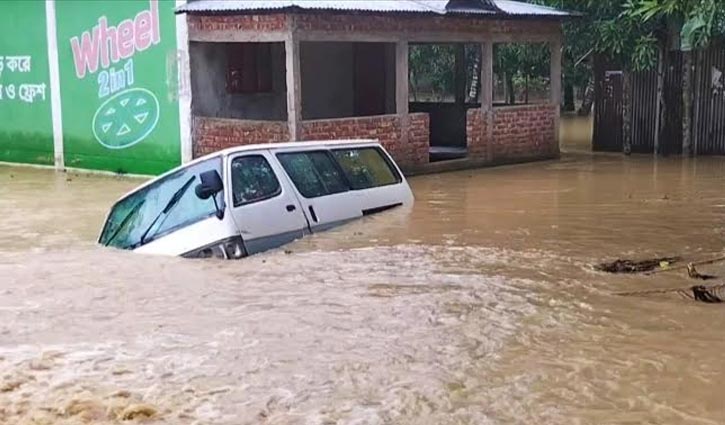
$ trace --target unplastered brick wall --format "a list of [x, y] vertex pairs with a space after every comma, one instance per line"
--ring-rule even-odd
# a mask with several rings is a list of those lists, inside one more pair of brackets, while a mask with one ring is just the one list
[[482, 117], [482, 113], [480, 108], [475, 108], [467, 110], [467, 124], [466, 128], [467, 142], [467, 152], [469, 158], [482, 159], [488, 159], [488, 148], [486, 132], [486, 122]]
[[315, 140], [358, 139], [377, 139], [393, 157], [399, 165], [405, 167], [426, 163], [428, 159], [428, 114], [410, 114], [408, 132], [406, 141], [402, 133], [402, 118], [397, 115], [390, 115], [306, 121], [302, 122], [300, 140], [310, 141]]
[[295, 24], [298, 29], [312, 31], [378, 32], [419, 32], [446, 31], [484, 35], [509, 34], [525, 36], [540, 35], [547, 36], [560, 33], [560, 23], [555, 21], [509, 20], [501, 20], [489, 18], [480, 19], [470, 18], [441, 17], [400, 15], [390, 16], [380, 16], [356, 14], [301, 14], [295, 16]]
[[493, 115], [493, 135], [492, 146], [493, 160], [527, 158], [545, 158], [558, 154], [559, 150], [555, 127], [557, 106], [549, 104], [542, 104], [538, 105], [532, 105], [495, 108]]
[[408, 138], [407, 142], [403, 146], [401, 143], [399, 157], [406, 158], [400, 161], [405, 166], [409, 165], [414, 166], [428, 163], [429, 159], [430, 129], [429, 115], [426, 113], [414, 113], [409, 115]]
[[194, 157], [199, 157], [223, 149], [236, 146], [263, 143], [271, 143], [288, 142], [289, 136], [287, 122], [269, 121], [257, 121], [226, 119], [203, 117], [194, 117], [193, 128]]
[[188, 15], [187, 20], [189, 31], [190, 33], [208, 31], [218, 31], [241, 30], [266, 32], [275, 31], [284, 31], [287, 27], [287, 14], [276, 14], [252, 15], [242, 15], [228, 16], [220, 15], [208, 16]]
[[188, 15], [187, 20], [191, 38], [200, 33], [239, 30], [266, 32], [275, 32], [284, 31], [292, 27], [290, 23], [294, 20], [294, 27], [301, 31], [316, 31], [369, 32], [403, 32], [412, 33], [444, 31], [448, 32], [465, 33], [487, 36], [505, 35], [515, 38], [547, 37], [560, 34], [561, 28], [560, 22], [543, 20], [504, 20], [489, 18], [438, 17], [407, 15], [373, 15], [350, 13], [308, 13], [296, 14], [272, 13], [271, 14], [215, 16]]

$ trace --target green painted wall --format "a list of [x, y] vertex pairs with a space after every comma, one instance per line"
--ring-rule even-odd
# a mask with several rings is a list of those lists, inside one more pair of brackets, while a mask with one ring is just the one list
[[177, 101], [176, 40], [174, 2], [170, 0], [116, 0], [112, 1], [58, 0], [56, 4], [56, 14], [65, 162], [66, 167], [107, 170], [126, 173], [157, 174], [180, 164], [179, 110]]
[[49, 75], [47, 44], [45, 3], [41, 1], [13, 0], [2, 0], [0, 7], [0, 161], [29, 163], [51, 165], [54, 161]]

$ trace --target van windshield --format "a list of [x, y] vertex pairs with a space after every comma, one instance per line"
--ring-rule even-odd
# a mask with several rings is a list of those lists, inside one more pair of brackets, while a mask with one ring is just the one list
[[[222, 176], [221, 158], [217, 157], [182, 169], [159, 180], [135, 192], [116, 203], [110, 213], [99, 240], [102, 245], [125, 249], [134, 249], [170, 232], [214, 215], [216, 211], [213, 197], [203, 200], [196, 196], [194, 188], [200, 181], [198, 176], [205, 171], [215, 170]], [[168, 208], [174, 195], [178, 198], [172, 208]], [[217, 195], [217, 202], [221, 203], [223, 191]]]

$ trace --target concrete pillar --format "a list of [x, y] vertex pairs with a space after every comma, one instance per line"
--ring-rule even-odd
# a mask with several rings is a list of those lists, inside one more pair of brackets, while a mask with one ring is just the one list
[[300, 50], [300, 42], [291, 34], [285, 41], [286, 69], [287, 107], [287, 116], [289, 136], [289, 141], [297, 141], [300, 136], [300, 129], [302, 113], [301, 100], [301, 81]]
[[549, 44], [551, 61], [550, 68], [551, 94], [551, 100], [552, 104], [560, 105], [562, 100], [562, 44], [560, 39]]
[[406, 41], [400, 41], [396, 43], [395, 66], [396, 112], [400, 117], [401, 125], [401, 145], [407, 145], [409, 140], [410, 119], [409, 118], [409, 43]]
[[[183, 164], [192, 160], [194, 155], [193, 149], [192, 128], [191, 103], [191, 86], [188, 33], [187, 14], [180, 14], [176, 16], [176, 33], [178, 69], [178, 99], [180, 123], [179, 121], [181, 148], [181, 163]], [[186, 0], [176, 0], [176, 7], [186, 4]]]
[[54, 162], [56, 170], [61, 171], [65, 169], [64, 158], [64, 147], [61, 104], [61, 96], [60, 79], [57, 40], [55, 0], [46, 0], [45, 4], [46, 8], [46, 32], [48, 49], [49, 77], [52, 122], [54, 146]]
[[480, 90], [481, 104], [482, 122], [485, 128], [482, 137], [486, 144], [486, 160], [493, 160], [493, 59], [493, 42], [483, 42], [481, 45], [481, 61]]
[[560, 36], [549, 44], [550, 50], [550, 82], [551, 102], [555, 109], [555, 136], [556, 152], [559, 153], [560, 117], [560, 108], [562, 100], [562, 42]]
[[466, 79], [465, 48], [465, 44], [461, 43], [457, 43], [455, 46], [455, 60], [454, 64], [455, 70], [454, 74], [455, 100], [456, 104], [464, 104], [466, 99]]
[[409, 111], [409, 45], [407, 41], [400, 41], [396, 43], [396, 61], [395, 65], [396, 79], [396, 114], [408, 115]]

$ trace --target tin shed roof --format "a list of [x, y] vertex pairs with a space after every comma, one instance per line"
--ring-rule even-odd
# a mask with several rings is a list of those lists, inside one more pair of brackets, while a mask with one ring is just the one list
[[502, 15], [563, 18], [575, 14], [553, 8], [516, 1], [506, 0], [189, 0], [188, 3], [177, 8], [176, 13], [247, 13], [269, 11], [347, 11], [377, 13], [422, 13], [442, 15], [451, 14]]

